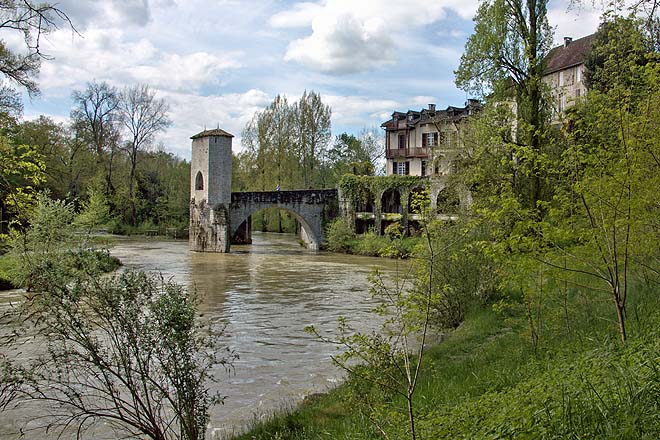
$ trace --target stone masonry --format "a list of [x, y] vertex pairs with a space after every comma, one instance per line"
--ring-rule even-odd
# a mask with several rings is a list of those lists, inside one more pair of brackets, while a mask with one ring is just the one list
[[232, 238], [240, 243], [251, 243], [251, 229], [249, 225], [251, 215], [263, 209], [274, 207], [286, 210], [296, 218], [301, 226], [301, 238], [310, 249], [319, 249], [323, 244], [325, 223], [335, 218], [338, 214], [338, 201], [337, 190], [310, 190], [255, 192], [231, 192], [232, 168], [232, 154], [231, 149], [232, 135], [220, 129], [204, 131], [192, 137], [190, 222], [190, 234], [189, 245], [191, 250], [202, 252], [229, 252]]

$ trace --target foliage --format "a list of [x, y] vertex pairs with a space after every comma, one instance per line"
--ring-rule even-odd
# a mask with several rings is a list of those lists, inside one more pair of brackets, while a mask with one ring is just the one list
[[41, 157], [35, 149], [26, 145], [16, 145], [4, 136], [0, 136], [0, 240], [8, 231], [9, 222], [24, 223], [27, 217], [27, 211], [35, 199], [36, 188], [44, 181], [44, 167]]
[[606, 92], [611, 86], [622, 85], [631, 86], [635, 81], [635, 76], [629, 76], [632, 66], [643, 66], [649, 61], [650, 43], [644, 35], [640, 21], [630, 18], [616, 16], [609, 16], [601, 23], [596, 33], [594, 42], [585, 63], [584, 81], [587, 88]]
[[428, 180], [418, 176], [404, 176], [400, 175], [378, 176], [373, 176], [345, 174], [339, 182], [339, 188], [343, 195], [353, 204], [357, 204], [366, 203], [370, 197], [380, 194], [389, 189], [399, 189], [404, 188], [409, 190], [416, 187], [423, 187], [428, 186]]
[[212, 401], [205, 388], [209, 369], [217, 360], [207, 356], [195, 318], [196, 298], [175, 284], [140, 273], [125, 272], [110, 279], [98, 280], [92, 272], [69, 283], [59, 279], [56, 268], [38, 278], [35, 289], [41, 292], [21, 307], [22, 317], [30, 316], [31, 330], [47, 340], [48, 353], [21, 364], [10, 364], [9, 369], [16, 403], [33, 400], [47, 402], [51, 411], [43, 423], [50, 429], [77, 425], [82, 432], [100, 421], [130, 435], [139, 435], [154, 439], [204, 439], [209, 407]]
[[353, 244], [356, 239], [356, 236], [347, 219], [342, 217], [333, 221], [328, 227], [325, 235], [326, 239], [326, 245], [327, 249], [333, 252], [349, 252], [352, 248]]
[[357, 175], [374, 175], [379, 165], [379, 160], [382, 155], [382, 147], [373, 134], [365, 130], [362, 134], [361, 138], [344, 133], [337, 136], [333, 145], [328, 152], [327, 171], [328, 175], [327, 186], [335, 186], [340, 180], [342, 176], [349, 173]]
[[[464, 320], [470, 308], [487, 306], [497, 295], [500, 281], [497, 274], [498, 266], [495, 261], [484, 249], [481, 240], [486, 235], [473, 225], [464, 220], [452, 221], [443, 221], [435, 220], [429, 226], [432, 247], [437, 250], [434, 260], [433, 277], [431, 281], [432, 298], [431, 307], [431, 324], [439, 329], [456, 329]], [[428, 269], [424, 266], [419, 266], [420, 271], [414, 279], [426, 281]], [[421, 248], [421, 256], [425, 254]], [[424, 288], [423, 283], [418, 288]]]
[[[381, 303], [373, 311], [384, 321], [379, 331], [368, 334], [355, 331], [344, 318], [339, 318], [337, 339], [323, 337], [313, 326], [305, 329], [324, 342], [335, 344], [342, 349], [341, 353], [332, 357], [334, 363], [349, 373], [349, 386], [353, 389], [350, 395], [351, 401], [385, 438], [400, 438], [404, 436], [413, 440], [417, 439], [415, 407], [415, 395], [422, 366], [430, 315], [431, 290], [408, 290], [409, 273], [405, 273], [391, 282], [377, 272], [372, 275], [372, 293]], [[370, 386], [375, 386], [379, 390], [381, 399], [386, 401], [397, 395], [406, 400], [406, 408], [402, 414], [389, 408], [385, 412], [378, 402], [363, 399], [369, 395], [363, 391]], [[400, 430], [403, 424], [407, 425], [407, 430]], [[433, 250], [429, 262], [433, 265]], [[422, 319], [418, 320], [418, 312], [422, 313]], [[421, 309], [417, 308], [421, 303]], [[396, 433], [392, 433], [392, 427]]]
[[219, 363], [229, 367], [234, 353], [216, 354], [211, 335], [196, 320], [197, 297], [180, 286], [159, 277], [129, 271], [110, 277], [99, 276], [112, 267], [113, 260], [107, 252], [91, 251], [85, 241], [79, 242], [73, 220], [73, 205], [42, 196], [26, 234], [15, 237], [13, 253], [20, 255], [21, 263], [18, 269], [18, 279], [29, 286], [31, 292], [24, 301], [1, 316], [3, 326], [11, 330], [4, 335], [7, 350], [17, 351], [27, 336], [48, 348], [26, 359], [7, 357], [2, 359], [2, 408], [10, 408], [26, 404], [40, 404], [40, 428], [60, 430], [61, 435], [72, 427], [80, 434], [101, 423], [129, 436], [157, 439], [178, 439], [199, 440], [205, 437], [209, 405], [218, 400], [206, 390], [210, 367]]
[[547, 177], [546, 156], [549, 146], [547, 121], [549, 117], [546, 92], [543, 85], [544, 63], [552, 42], [552, 32], [547, 19], [547, 0], [490, 0], [482, 2], [475, 18], [475, 33], [469, 38], [456, 75], [456, 84], [465, 91], [496, 92], [491, 98], [492, 105], [512, 105], [515, 109], [515, 135], [509, 148], [516, 159], [512, 164], [515, 171], [515, 195], [526, 209], [538, 210], [537, 201], [546, 199], [549, 185], [546, 181]]
[[[252, 191], [273, 191], [278, 187], [283, 190], [325, 187], [326, 178], [322, 161], [327, 154], [327, 147], [330, 140], [330, 107], [323, 103], [320, 94], [306, 90], [298, 102], [290, 104], [285, 96], [279, 96], [264, 110], [256, 113], [243, 131], [242, 140], [245, 150], [234, 163], [238, 166], [234, 168], [232, 185], [235, 190]], [[286, 214], [277, 211], [277, 219], [267, 219], [265, 214], [261, 213], [252, 216], [255, 228], [271, 230], [269, 224], [277, 224], [277, 231], [282, 232], [282, 221], [292, 221], [282, 219]]]

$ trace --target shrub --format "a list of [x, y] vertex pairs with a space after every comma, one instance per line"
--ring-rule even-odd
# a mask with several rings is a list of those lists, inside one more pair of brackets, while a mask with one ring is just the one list
[[326, 232], [326, 246], [328, 250], [336, 252], [351, 252], [355, 243], [356, 237], [348, 220], [343, 218], [339, 218], [330, 224]]

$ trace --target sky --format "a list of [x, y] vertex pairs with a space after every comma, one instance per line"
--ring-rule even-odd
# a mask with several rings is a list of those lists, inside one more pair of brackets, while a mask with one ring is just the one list
[[[37, 98], [25, 97], [24, 120], [46, 115], [59, 122], [67, 122], [72, 106], [71, 94], [75, 90], [83, 90], [90, 81], [105, 81], [119, 88], [145, 82], [169, 103], [172, 126], [156, 140], [166, 150], [186, 159], [190, 157], [190, 136], [206, 129], [219, 127], [235, 135], [233, 152], [241, 151], [241, 131], [256, 112], [266, 107], [279, 94], [285, 94], [290, 101], [297, 100], [305, 90], [319, 92], [323, 101], [332, 108], [332, 132], [358, 134], [364, 129], [378, 128], [395, 111], [418, 110], [434, 102], [438, 108], [464, 105], [468, 96], [454, 85], [453, 71], [457, 68], [467, 38], [472, 33], [478, 0], [326, 0], [305, 2], [276, 0], [55, 0], [54, 4], [68, 14], [78, 33], [64, 27], [45, 36], [41, 49], [52, 58], [43, 63], [38, 81], [42, 92]], [[568, 0], [549, 2], [549, 19], [558, 45], [566, 35], [578, 38], [596, 31], [600, 12], [588, 8], [570, 9]], [[10, 45], [20, 43], [18, 35], [0, 35]]]

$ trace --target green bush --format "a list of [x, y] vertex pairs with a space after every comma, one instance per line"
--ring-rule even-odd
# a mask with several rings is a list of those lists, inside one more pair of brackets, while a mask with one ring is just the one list
[[326, 248], [331, 251], [336, 252], [344, 252], [351, 253], [353, 249], [356, 240], [356, 236], [352, 229], [348, 220], [340, 217], [329, 225], [326, 232]]
[[372, 229], [366, 233], [359, 236], [354, 251], [356, 254], [368, 256], [380, 256], [382, 250], [386, 248], [390, 245], [391, 241], [388, 237], [378, 236]]
[[387, 226], [384, 231], [385, 235], [389, 237], [391, 239], [398, 239], [402, 237], [403, 235], [403, 228], [400, 223], [401, 222], [396, 222]]

